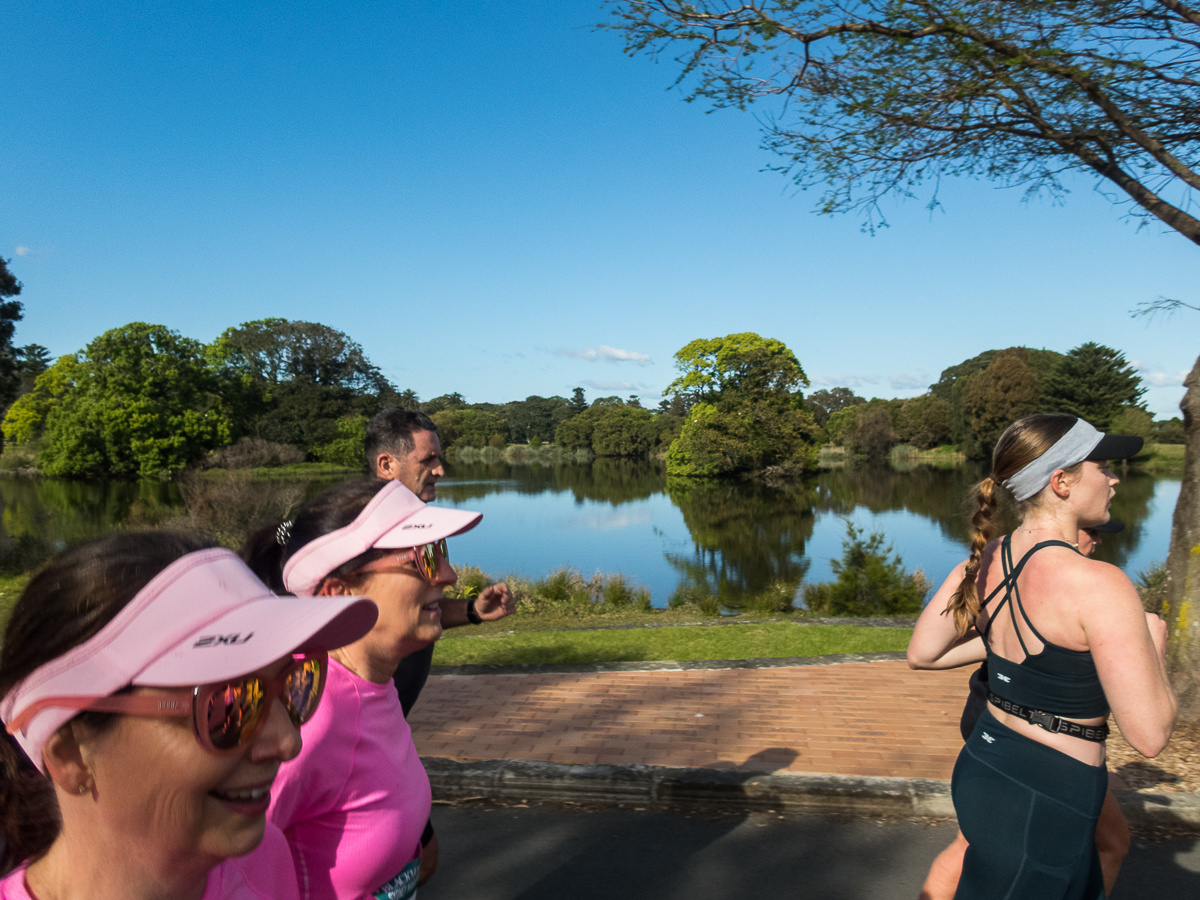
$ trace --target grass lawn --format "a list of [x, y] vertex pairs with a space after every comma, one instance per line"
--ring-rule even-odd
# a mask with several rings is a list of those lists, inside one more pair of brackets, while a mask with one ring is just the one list
[[905, 650], [913, 631], [903, 628], [877, 628], [845, 625], [799, 626], [786, 622], [738, 625], [688, 626], [600, 631], [529, 631], [507, 634], [457, 636], [453, 630], [437, 643], [433, 661], [435, 665], [487, 664], [492, 665], [548, 664], [581, 664], [611, 661], [721, 660], [753, 658], [806, 657], [843, 653]]
[[1182, 475], [1185, 451], [1185, 444], [1159, 444], [1147, 443], [1142, 454], [1132, 461], [1132, 465], [1141, 470], [1158, 475]]

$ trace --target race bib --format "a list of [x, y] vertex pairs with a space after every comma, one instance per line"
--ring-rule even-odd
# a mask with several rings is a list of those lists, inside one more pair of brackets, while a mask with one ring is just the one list
[[414, 900], [416, 893], [416, 879], [421, 873], [421, 858], [419, 857], [400, 870], [400, 874], [387, 883], [374, 894], [375, 900]]
[[418, 857], [410, 862], [402, 871], [376, 891], [373, 896], [378, 900], [414, 900], [417, 895], [417, 888], [420, 866], [420, 858]]

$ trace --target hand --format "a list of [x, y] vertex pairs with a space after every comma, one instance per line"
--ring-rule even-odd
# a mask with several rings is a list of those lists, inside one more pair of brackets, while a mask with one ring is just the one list
[[515, 611], [515, 599], [511, 594], [506, 583], [501, 582], [487, 587], [482, 590], [475, 600], [475, 610], [481, 619], [488, 621], [492, 621], [501, 619]]
[[1165, 653], [1168, 634], [1168, 627], [1164, 620], [1159, 615], [1147, 612], [1146, 617], [1147, 626], [1149, 630], [1152, 640], [1160, 658], [1165, 658]]

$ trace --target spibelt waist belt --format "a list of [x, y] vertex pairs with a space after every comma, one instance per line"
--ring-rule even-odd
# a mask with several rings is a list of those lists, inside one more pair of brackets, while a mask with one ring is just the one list
[[989, 689], [988, 694], [988, 701], [1006, 712], [1025, 720], [1049, 732], [1065, 734], [1088, 741], [1102, 743], [1106, 741], [1109, 733], [1109, 725], [1088, 726], [1067, 720], [1055, 715], [1020, 705], [999, 696]]

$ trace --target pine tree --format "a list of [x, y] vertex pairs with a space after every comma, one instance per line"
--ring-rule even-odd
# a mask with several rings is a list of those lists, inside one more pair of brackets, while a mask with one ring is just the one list
[[1140, 400], [1145, 392], [1141, 379], [1125, 359], [1123, 354], [1109, 347], [1089, 342], [1070, 351], [1047, 378], [1042, 392], [1044, 408], [1048, 411], [1066, 412], [1081, 417], [1097, 428], [1103, 430], [1111, 429], [1124, 406], [1140, 406]]

